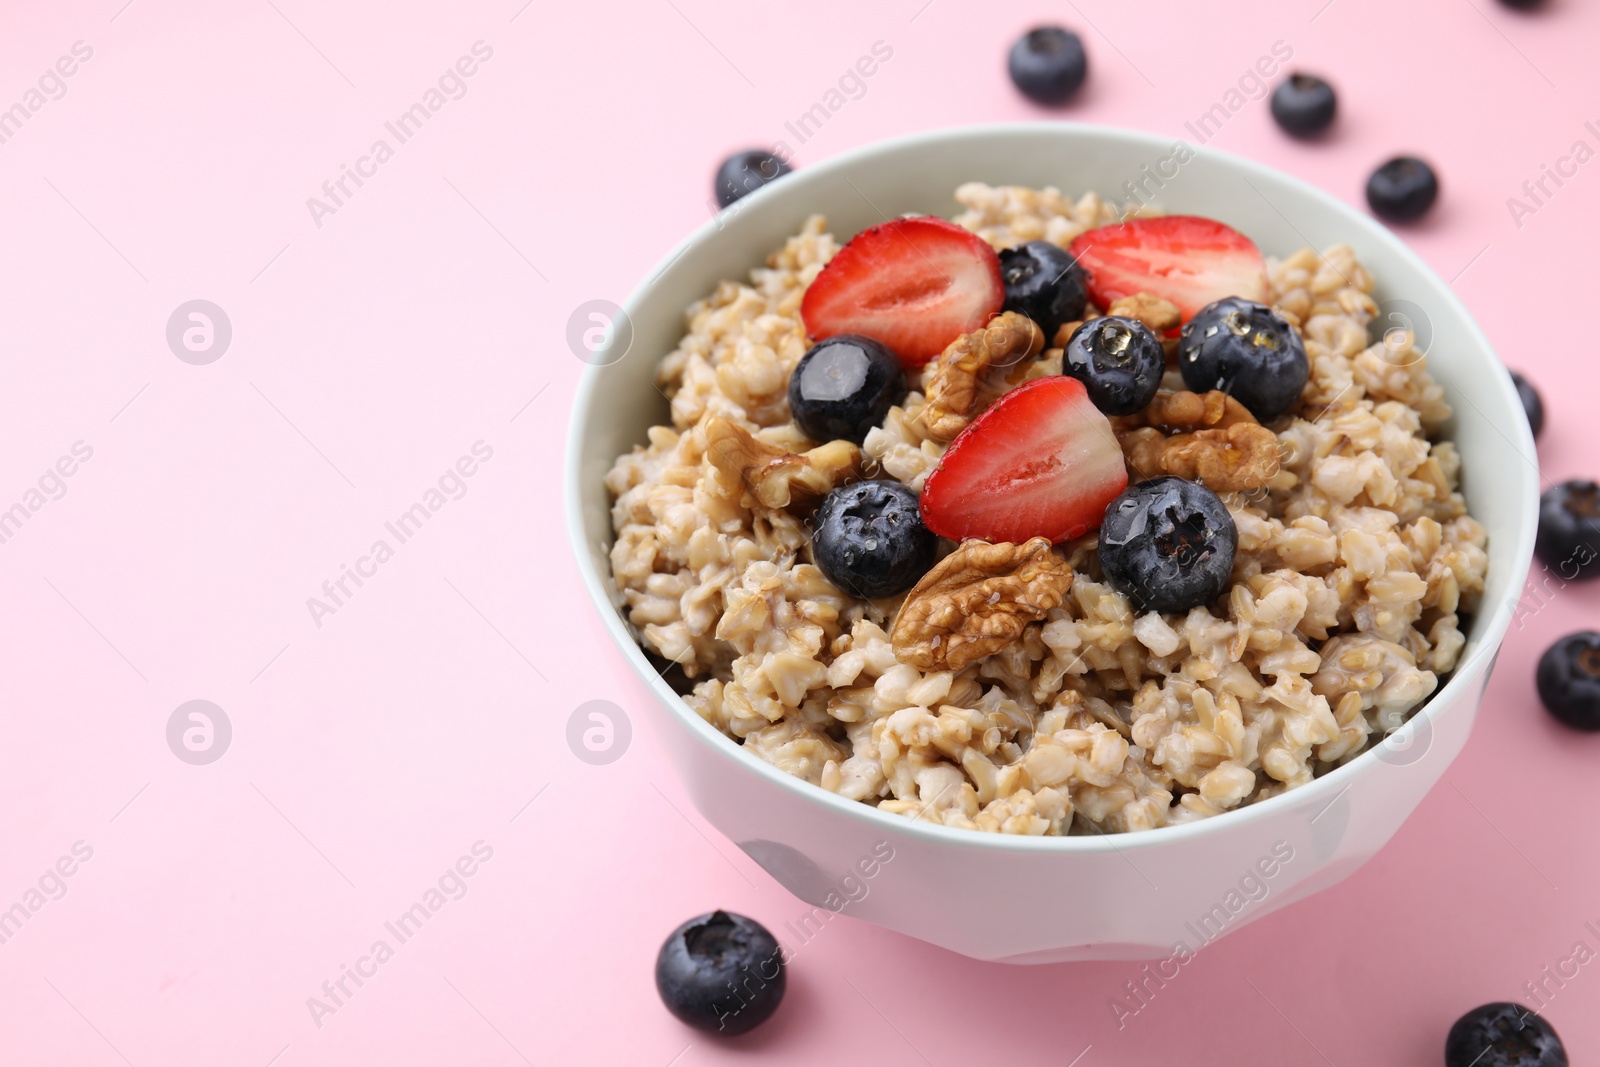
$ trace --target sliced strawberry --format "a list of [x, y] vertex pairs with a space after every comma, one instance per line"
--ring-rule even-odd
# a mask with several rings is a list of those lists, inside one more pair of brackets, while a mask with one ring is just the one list
[[1213, 301], [1232, 295], [1263, 302], [1268, 291], [1264, 260], [1254, 243], [1228, 226], [1210, 219], [1192, 216], [1167, 216], [1131, 220], [1085, 232], [1073, 241], [1070, 250], [1090, 275], [1090, 294], [1102, 310], [1117, 299], [1145, 291], [1167, 299], [1179, 308], [1184, 322]]
[[939, 354], [957, 337], [980, 328], [1003, 307], [1005, 292], [997, 254], [986, 241], [959, 226], [936, 217], [901, 218], [861, 231], [836, 254], [807, 290], [800, 310], [808, 333], [815, 342], [840, 334], [861, 334], [886, 344], [909, 367], [920, 366]]
[[1033, 380], [1007, 393], [956, 437], [926, 481], [920, 501], [924, 520], [929, 529], [949, 539], [979, 538], [993, 542], [1020, 542], [1039, 535], [1058, 543], [1099, 528], [1106, 506], [1126, 487], [1128, 480], [1123, 455], [1109, 420], [1091, 402], [1082, 383], [1068, 376], [1049, 376]]

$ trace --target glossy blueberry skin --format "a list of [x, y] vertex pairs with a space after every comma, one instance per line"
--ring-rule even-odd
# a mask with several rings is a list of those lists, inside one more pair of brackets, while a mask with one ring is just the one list
[[1081, 40], [1077, 34], [1057, 26], [1038, 27], [1023, 35], [1012, 47], [1008, 60], [1009, 74], [1017, 89], [1030, 99], [1043, 105], [1055, 105], [1063, 103], [1075, 94], [1085, 81], [1088, 69], [1087, 57]]
[[1098, 555], [1102, 574], [1111, 585], [1130, 599], [1138, 612], [1180, 613], [1215, 600], [1225, 589], [1232, 572], [1238, 537], [1234, 521], [1217, 494], [1199, 483], [1172, 476], [1162, 476], [1132, 485], [1108, 505], [1099, 535]]
[[757, 189], [791, 172], [791, 167], [768, 150], [752, 149], [734, 153], [721, 162], [714, 179], [714, 190], [719, 206], [725, 208]]
[[1110, 316], [1088, 321], [1074, 331], [1064, 349], [1063, 373], [1082, 381], [1091, 400], [1104, 414], [1115, 416], [1132, 414], [1145, 408], [1158, 392], [1165, 369], [1165, 352], [1160, 342], [1143, 322], [1129, 318]]
[[656, 988], [667, 1009], [683, 1023], [708, 1033], [729, 1036], [746, 1033], [768, 1019], [781, 1003], [786, 987], [786, 965], [777, 941], [762, 925], [743, 916], [719, 910], [690, 920], [671, 932], [659, 951], [655, 969]]
[[1561, 1040], [1549, 1023], [1526, 1007], [1508, 1002], [1497, 1002], [1483, 1005], [1466, 1013], [1451, 1027], [1445, 1042], [1445, 1067], [1569, 1067], [1569, 1060]]
[[868, 430], [882, 423], [890, 408], [904, 399], [907, 389], [900, 361], [886, 346], [870, 338], [845, 334], [826, 339], [809, 350], [791, 373], [787, 392], [791, 416], [806, 435], [819, 443], [842, 439], [861, 444]]
[[1585, 581], [1600, 577], [1600, 487], [1593, 481], [1571, 480], [1552, 487], [1541, 494], [1538, 529], [1535, 544], [1535, 554], [1545, 566], [1566, 581]]
[[1541, 434], [1545, 422], [1544, 408], [1541, 396], [1533, 385], [1521, 373], [1513, 371], [1511, 377], [1526, 414], [1532, 434], [1536, 440]]
[[918, 493], [902, 483], [889, 480], [854, 482], [832, 490], [819, 506], [813, 521], [812, 559], [828, 579], [841, 589], [867, 600], [890, 596], [909, 590], [933, 564], [938, 538], [923, 523]]
[[1334, 121], [1337, 110], [1337, 96], [1332, 86], [1323, 79], [1311, 75], [1296, 73], [1291, 75], [1276, 88], [1272, 95], [1270, 107], [1272, 115], [1280, 128], [1297, 137], [1312, 137], [1326, 130]]
[[1439, 193], [1439, 183], [1436, 173], [1428, 163], [1415, 157], [1396, 157], [1377, 168], [1370, 177], [1366, 189], [1366, 197], [1370, 208], [1379, 217], [1392, 222], [1407, 222], [1417, 220], [1432, 207]]
[[1600, 732], [1600, 632], [1584, 631], [1567, 635], [1550, 646], [1542, 655], [1536, 670], [1536, 684], [1542, 702], [1549, 714], [1572, 728]]
[[1017, 312], [1031, 319], [1041, 328], [1048, 343], [1063, 323], [1081, 318], [1087, 302], [1086, 274], [1067, 250], [1049, 241], [1039, 240], [1002, 250], [999, 255], [1005, 291], [1003, 310]]
[[1276, 418], [1294, 405], [1309, 376], [1309, 365], [1300, 336], [1281, 316], [1265, 305], [1230, 296], [1204, 307], [1183, 327], [1178, 349], [1178, 365], [1187, 388], [1196, 392], [1220, 390], [1236, 397], [1262, 424]]

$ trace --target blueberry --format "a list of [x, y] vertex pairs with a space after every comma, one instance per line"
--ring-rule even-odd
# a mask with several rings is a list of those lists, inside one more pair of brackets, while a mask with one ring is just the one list
[[1543, 0], [1500, 0], [1504, 6], [1523, 11], [1538, 9], [1543, 6]]
[[768, 1019], [777, 1010], [786, 989], [786, 965], [779, 944], [765, 927], [746, 917], [720, 910], [689, 920], [672, 932], [664, 942], [656, 960], [655, 977], [657, 990], [668, 1010], [685, 1024], [710, 1033], [731, 1036], [746, 1033]]
[[1321, 133], [1333, 123], [1337, 109], [1337, 97], [1331, 85], [1323, 79], [1311, 75], [1296, 73], [1291, 75], [1277, 87], [1272, 96], [1270, 108], [1275, 121], [1285, 131], [1297, 137], [1309, 137]]
[[792, 418], [807, 436], [821, 443], [843, 438], [860, 445], [869, 429], [880, 424], [890, 408], [905, 397], [906, 386], [900, 361], [885, 345], [867, 337], [841, 334], [818, 343], [804, 355], [791, 374], [788, 387], [788, 401]]
[[1005, 291], [1003, 310], [1015, 311], [1026, 316], [1038, 324], [1048, 342], [1062, 324], [1080, 318], [1087, 303], [1086, 275], [1073, 256], [1065, 249], [1049, 241], [1039, 240], [999, 252]]
[[749, 193], [791, 172], [791, 167], [786, 162], [767, 150], [752, 149], [731, 154], [720, 164], [714, 180], [714, 190], [719, 206], [726, 208]]
[[1423, 160], [1413, 157], [1397, 157], [1385, 163], [1374, 171], [1367, 183], [1366, 196], [1371, 210], [1381, 218], [1394, 222], [1407, 222], [1420, 218], [1432, 207], [1439, 193], [1439, 183], [1433, 168]]
[[1539, 520], [1534, 552], [1542, 562], [1566, 580], [1589, 580], [1600, 576], [1600, 488], [1594, 481], [1572, 480], [1554, 486], [1543, 493], [1540, 500]]
[[835, 586], [867, 600], [885, 597], [909, 590], [933, 564], [938, 539], [923, 523], [917, 492], [899, 481], [861, 481], [833, 489], [823, 501], [815, 514], [812, 550], [815, 563]]
[[1560, 639], [1543, 653], [1536, 669], [1536, 684], [1542, 702], [1551, 715], [1567, 725], [1579, 729], [1600, 732], [1600, 632], [1586, 631], [1572, 633]]
[[1483, 1005], [1466, 1013], [1451, 1027], [1445, 1043], [1445, 1067], [1568, 1067], [1569, 1061], [1562, 1042], [1550, 1024], [1529, 1009], [1513, 1003], [1498, 1002]]
[[1161, 476], [1131, 486], [1107, 506], [1099, 536], [1098, 554], [1101, 571], [1110, 584], [1129, 598], [1140, 612], [1178, 613], [1211, 602], [1223, 592], [1231, 576], [1238, 538], [1235, 522], [1217, 494], [1199, 483], [1172, 476]]
[[1053, 105], [1065, 102], [1082, 86], [1087, 74], [1087, 57], [1081, 39], [1077, 34], [1056, 26], [1034, 28], [1021, 37], [1012, 47], [1008, 61], [1010, 76], [1017, 89], [1030, 99], [1040, 104]]
[[1133, 414], [1148, 405], [1158, 391], [1165, 368], [1165, 352], [1160, 342], [1143, 322], [1129, 318], [1110, 316], [1087, 321], [1073, 332], [1064, 350], [1063, 373], [1082, 381], [1091, 400], [1103, 413], [1114, 416]]
[[1540, 436], [1544, 423], [1544, 409], [1540, 395], [1533, 385], [1520, 373], [1513, 371], [1511, 375], [1516, 390], [1524, 408], [1532, 434], [1536, 439]]
[[1262, 424], [1272, 420], [1294, 405], [1309, 376], [1309, 365], [1300, 336], [1280, 315], [1265, 305], [1237, 297], [1227, 297], [1204, 307], [1183, 327], [1177, 358], [1184, 382], [1193, 391], [1223, 390], [1240, 400]]

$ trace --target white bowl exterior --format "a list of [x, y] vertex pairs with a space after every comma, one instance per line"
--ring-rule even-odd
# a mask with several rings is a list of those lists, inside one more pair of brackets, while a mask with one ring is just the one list
[[[1178, 165], [1175, 141], [1112, 129], [1052, 123], [979, 127], [924, 134], [866, 148], [791, 175], [738, 203], [691, 237], [630, 297], [631, 348], [614, 363], [588, 369], [574, 406], [567, 469], [567, 521], [580, 572], [608, 630], [671, 721], [665, 731], [697, 809], [797, 896], [976, 958], [1019, 962], [1170, 957], [1180, 941], [1188, 951], [1348, 875], [1385, 844], [1462, 749], [1530, 563], [1539, 483], [1533, 442], [1510, 380], [1488, 343], [1447, 285], [1383, 226], [1299, 181], [1223, 153], [1185, 146], [1193, 157]], [[617, 454], [643, 442], [646, 427], [666, 420], [666, 403], [652, 382], [657, 362], [683, 335], [683, 309], [725, 278], [742, 278], [814, 212], [826, 215], [832, 233], [847, 235], [899, 213], [954, 214], [954, 187], [967, 181], [1099, 191], [1108, 196], [1141, 179], [1165, 212], [1214, 216], [1251, 236], [1268, 255], [1348, 243], [1378, 281], [1380, 304], [1403, 301], [1405, 315], [1431, 323], [1430, 366], [1457, 412], [1449, 432], [1462, 456], [1463, 486], [1473, 515], [1488, 528], [1490, 567], [1485, 595], [1457, 670], [1424, 709], [1381, 749], [1281, 797], [1198, 823], [1127, 835], [1052, 839], [981, 834], [906, 820], [830, 794], [746, 755], [699, 717], [657, 676], [617, 611], [607, 556], [612, 535], [603, 478]], [[875, 874], [843, 881], [864, 859]]]

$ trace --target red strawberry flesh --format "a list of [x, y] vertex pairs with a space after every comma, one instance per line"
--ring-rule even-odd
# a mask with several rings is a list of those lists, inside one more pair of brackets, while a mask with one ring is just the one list
[[1150, 292], [1177, 305], [1185, 322], [1209, 303], [1231, 295], [1264, 302], [1268, 293], [1264, 260], [1258, 248], [1246, 237], [1220, 222], [1195, 216], [1166, 216], [1133, 220], [1085, 232], [1073, 241], [1070, 250], [1090, 275], [1090, 295], [1098, 306], [1105, 309], [1115, 300], [1142, 292]]
[[950, 539], [979, 538], [992, 542], [1021, 542], [1040, 535], [1057, 543], [1080, 536], [1099, 527], [1106, 507], [1127, 485], [1128, 478], [1122, 452], [1109, 421], [1090, 401], [1082, 383], [1068, 376], [1050, 376], [1031, 381], [1004, 395], [958, 435], [926, 482], [920, 500], [925, 523], [932, 531]]
[[933, 216], [897, 219], [862, 231], [839, 251], [807, 289], [800, 312], [813, 342], [846, 333], [868, 336], [890, 347], [907, 367], [918, 367], [942, 352], [957, 337], [980, 328], [1003, 307], [1005, 293], [997, 254], [983, 239], [961, 227]]

